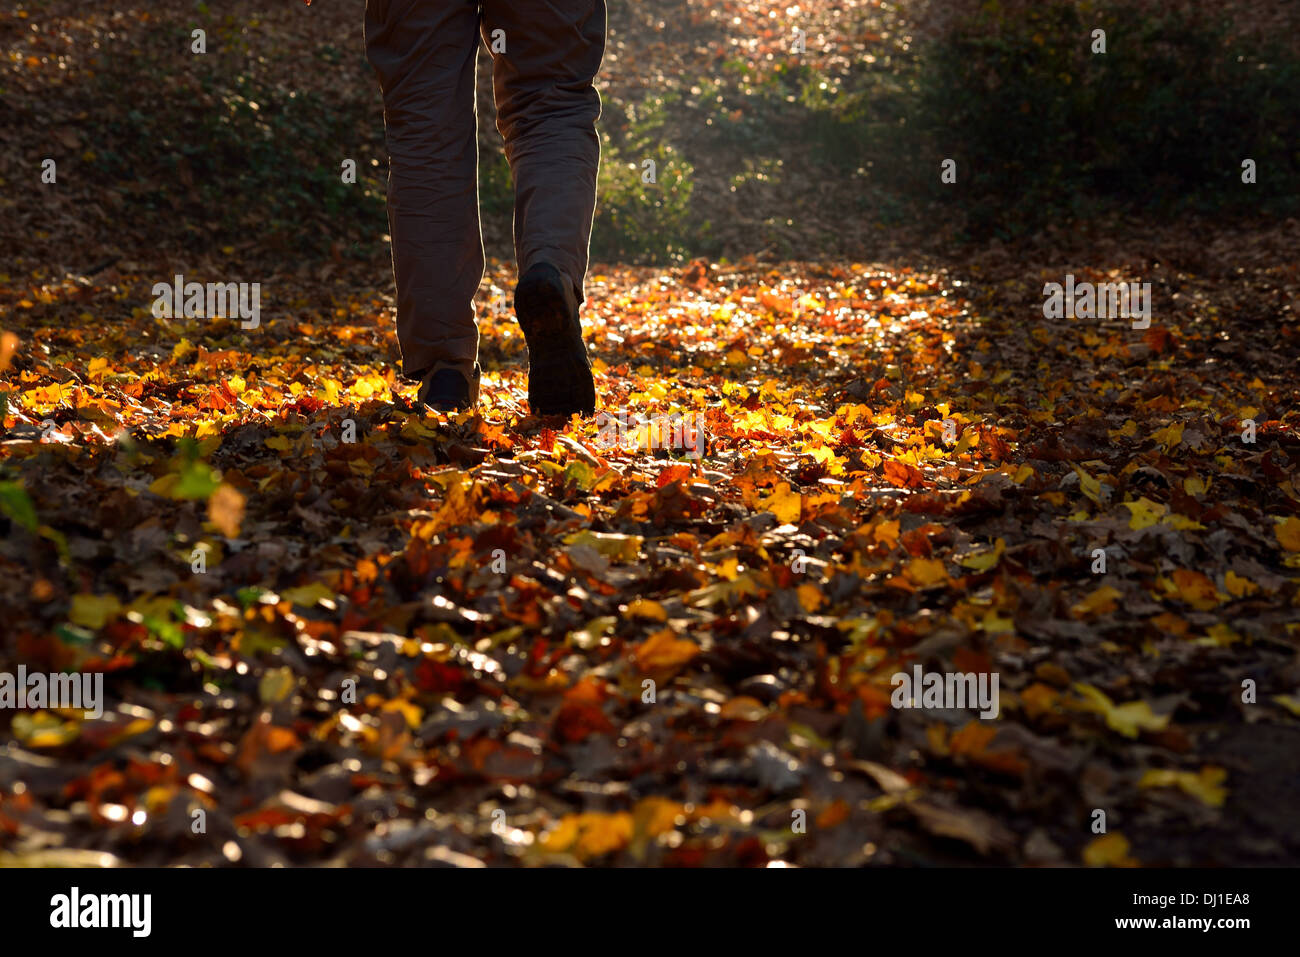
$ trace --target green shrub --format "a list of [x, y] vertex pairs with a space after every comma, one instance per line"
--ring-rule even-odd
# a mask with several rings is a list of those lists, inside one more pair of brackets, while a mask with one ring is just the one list
[[[658, 264], [680, 261], [693, 253], [707, 237], [708, 223], [696, 223], [691, 214], [690, 201], [694, 168], [662, 136], [665, 100], [656, 98], [630, 107], [622, 120], [607, 116], [601, 128], [602, 154], [591, 246], [593, 259]], [[647, 160], [654, 163], [655, 183], [643, 182]]]

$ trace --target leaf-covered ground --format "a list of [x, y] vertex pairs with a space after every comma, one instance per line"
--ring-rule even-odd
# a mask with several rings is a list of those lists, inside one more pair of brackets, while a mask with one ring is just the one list
[[[998, 861], [1295, 862], [1299, 520], [1297, 516], [1294, 370], [1282, 357], [1295, 321], [1259, 282], [1294, 291], [1295, 264], [1228, 283], [1157, 269], [1160, 320], [1143, 334], [1124, 323], [1044, 320], [1033, 275], [982, 284], [896, 266], [845, 263], [595, 271], [587, 314], [606, 409], [704, 413], [710, 446], [699, 463], [678, 453], [601, 448], [595, 420], [543, 423], [526, 417], [520, 338], [509, 315], [484, 320], [490, 360], [481, 413], [449, 419], [414, 409], [411, 386], [393, 383], [391, 317], [376, 298], [325, 301], [311, 282], [254, 331], [230, 321], [153, 319], [145, 279], [123, 270], [111, 281], [14, 283], [3, 302], [21, 337], [3, 459], [35, 505], [34, 531], [11, 517], [3, 549], [6, 656], [34, 667], [105, 670], [114, 709], [98, 722], [41, 712], [13, 718], [0, 822], [12, 853], [64, 847], [106, 850], [132, 862], [410, 862], [438, 857], [676, 863]], [[1002, 718], [890, 708], [890, 675], [910, 667], [1000, 673]], [[1107, 811], [1108, 838], [1089, 833], [1094, 808]], [[194, 807], [207, 809], [207, 834], [189, 830]], [[790, 831], [795, 809], [807, 810], [807, 834]], [[1244, 418], [1258, 422], [1257, 443], [1241, 441]], [[1242, 703], [1242, 679], [1258, 683], [1256, 703]], [[1107, 550], [1107, 573], [1094, 574], [1094, 548]], [[1285, 322], [1254, 319], [1272, 306]]]
[[[635, 416], [702, 415], [709, 443], [698, 461], [678, 449], [608, 448], [597, 420], [539, 421], [527, 415], [523, 341], [508, 307], [514, 275], [494, 262], [480, 294], [485, 379], [479, 412], [450, 418], [415, 407], [414, 385], [396, 378], [390, 281], [383, 259], [326, 258], [291, 270], [258, 260], [257, 238], [203, 255], [148, 248], [149, 221], [85, 225], [69, 202], [76, 178], [42, 223], [28, 199], [7, 222], [0, 290], [0, 392], [8, 393], [0, 450], [0, 667], [104, 672], [106, 715], [0, 710], [0, 852], [4, 861], [154, 864], [913, 864], [1300, 864], [1300, 529], [1295, 224], [1210, 234], [1133, 223], [1134, 234], [1049, 235], [1018, 247], [781, 262], [742, 257], [662, 268], [594, 265], [585, 313], [603, 409]], [[154, 318], [151, 287], [175, 274], [263, 283], [261, 327], [245, 331], [236, 320]], [[891, 675], [913, 669], [998, 674], [1001, 715], [891, 707]], [[1043, 283], [1077, 280], [1152, 282], [1153, 322], [1043, 318]], [[654, 61], [655, 29], [613, 59], [615, 71]], [[733, 25], [741, 55], [764, 60], [761, 31]], [[691, 4], [734, 13], [745, 25], [764, 19], [755, 4]]]

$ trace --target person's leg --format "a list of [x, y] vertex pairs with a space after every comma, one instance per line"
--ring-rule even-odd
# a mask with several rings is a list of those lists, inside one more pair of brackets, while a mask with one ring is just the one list
[[593, 413], [595, 400], [594, 384], [579, 317], [595, 202], [600, 150], [595, 124], [600, 114], [600, 99], [593, 82], [603, 56], [606, 26], [605, 0], [483, 0], [483, 35], [493, 56], [493, 79], [499, 126], [515, 185], [514, 239], [520, 280], [515, 295], [516, 313], [529, 347], [529, 405], [536, 414]]
[[388, 212], [397, 295], [397, 329], [405, 375], [425, 378], [435, 367], [449, 364], [472, 376], [478, 352], [478, 330], [472, 301], [485, 269], [477, 203], [477, 166], [475, 61], [479, 39], [479, 6], [476, 0], [367, 0], [365, 23], [366, 56], [378, 74], [383, 94], [385, 126], [389, 159]]
[[503, 30], [505, 53], [493, 50], [493, 83], [500, 131], [515, 184], [514, 240], [520, 276], [538, 262], [549, 262], [569, 278], [581, 303], [595, 199], [600, 147], [595, 125], [602, 105], [593, 83], [603, 57], [607, 19], [605, 0], [483, 0], [483, 35], [491, 51], [495, 30]]

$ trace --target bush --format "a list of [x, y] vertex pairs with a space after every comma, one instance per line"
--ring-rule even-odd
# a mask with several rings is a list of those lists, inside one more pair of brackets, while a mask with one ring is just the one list
[[[1222, 212], [1288, 215], [1300, 208], [1297, 175], [1300, 171], [1300, 60], [1295, 51], [1263, 39], [1242, 37], [1224, 13], [1199, 5], [1116, 0], [1096, 4], [1046, 0], [954, 0], [920, 30], [912, 59], [899, 59], [890, 70], [854, 67], [836, 84], [808, 69], [783, 75], [780, 95], [796, 89], [808, 111], [803, 124], [825, 162], [838, 168], [870, 168], [869, 188], [887, 194], [940, 203], [945, 215], [962, 214], [971, 233], [1015, 234], [1044, 224], [1119, 209], [1160, 214]], [[959, 188], [940, 183], [940, 165], [947, 157], [956, 160]], [[1241, 182], [1242, 160], [1249, 158], [1257, 162], [1258, 183], [1248, 187]], [[1093, 29], [1105, 29], [1107, 53], [1092, 53]]]
[[[651, 99], [630, 108], [621, 120], [607, 116], [601, 126], [602, 156], [591, 244], [592, 258], [653, 264], [677, 262], [688, 256], [708, 233], [708, 223], [693, 225], [690, 210], [693, 169], [662, 136], [664, 99]], [[654, 162], [655, 183], [643, 183], [646, 161]]]
[[[1013, 223], [1032, 227], [1050, 216], [1082, 214], [1089, 206], [1116, 203], [1161, 213], [1221, 210], [1285, 213], [1295, 209], [1300, 136], [1300, 60], [1278, 47], [1247, 48], [1225, 14], [1211, 10], [1159, 9], [1133, 2], [1082, 5], [1055, 1], [1009, 8], [988, 1], [922, 52], [917, 119], [935, 151], [926, 167], [936, 171], [941, 157], [956, 158], [974, 225], [1005, 232]], [[1241, 184], [1241, 162], [1253, 158], [1265, 174], [1254, 187]], [[1107, 53], [1092, 53], [1093, 29], [1106, 30]], [[932, 191], [941, 190], [935, 174]]]

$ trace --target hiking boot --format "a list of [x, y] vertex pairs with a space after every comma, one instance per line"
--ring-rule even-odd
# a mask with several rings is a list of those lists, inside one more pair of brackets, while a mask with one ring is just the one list
[[467, 410], [476, 404], [479, 390], [480, 368], [476, 362], [472, 368], [472, 378], [462, 367], [439, 361], [423, 380], [418, 392], [418, 400], [436, 411], [453, 412]]
[[515, 293], [515, 312], [526, 340], [529, 354], [529, 404], [533, 415], [592, 415], [595, 408], [595, 390], [590, 363], [582, 336], [576, 293], [570, 282], [551, 263], [535, 263], [518, 282]]

